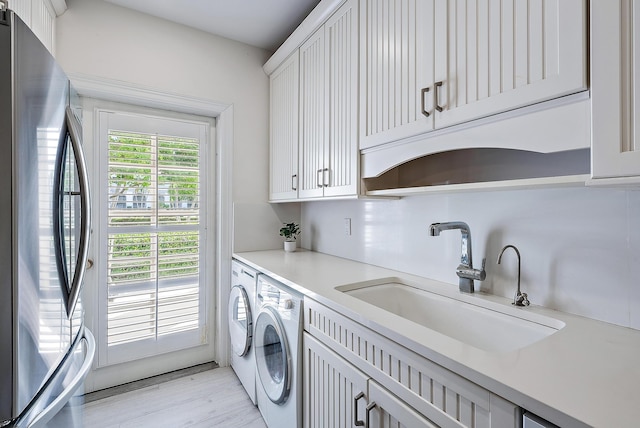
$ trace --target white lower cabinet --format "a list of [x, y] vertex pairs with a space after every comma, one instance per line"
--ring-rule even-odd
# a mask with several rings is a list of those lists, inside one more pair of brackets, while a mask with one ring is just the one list
[[373, 381], [371, 381], [369, 387], [369, 403], [366, 408], [365, 427], [396, 428], [437, 428], [437, 426], [425, 418], [405, 403]]
[[304, 382], [304, 418], [306, 427], [334, 426], [338, 427], [362, 426], [368, 415], [370, 427], [404, 426], [411, 427], [476, 428], [500, 428], [519, 427], [521, 422], [520, 407], [451, 371], [309, 298], [305, 298]]
[[304, 353], [303, 404], [303, 413], [304, 427], [309, 428], [333, 427], [338, 428], [361, 426], [357, 421], [363, 421], [368, 394], [368, 377], [363, 373], [337, 355], [307, 333], [304, 333], [303, 340]]
[[433, 428], [437, 427], [391, 393], [379, 385], [365, 374], [339, 356], [308, 334], [304, 332], [304, 384], [303, 395], [305, 428], [328, 427], [341, 428], [361, 426], [368, 427], [390, 427]]

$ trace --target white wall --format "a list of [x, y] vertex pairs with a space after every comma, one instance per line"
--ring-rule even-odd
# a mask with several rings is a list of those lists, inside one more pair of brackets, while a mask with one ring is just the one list
[[[511, 298], [515, 290], [517, 258], [511, 250], [506, 251], [500, 266], [495, 263], [503, 245], [512, 244], [518, 247], [522, 256], [522, 289], [527, 292], [532, 303], [640, 330], [640, 192], [606, 189], [570, 188], [538, 190], [486, 192], [408, 197], [400, 200], [373, 200], [310, 202], [302, 205], [302, 243], [305, 248], [444, 281], [457, 288], [458, 279], [454, 271], [460, 260], [460, 231], [445, 231], [438, 237], [429, 237], [428, 227], [432, 222], [464, 221], [470, 225], [472, 236], [474, 265], [479, 267], [483, 257], [487, 258], [487, 279], [479, 285], [480, 290]], [[352, 236], [344, 236], [344, 218], [352, 218]]]
[[271, 54], [266, 51], [123, 8], [98, 0], [68, 0], [68, 10], [57, 20], [57, 59], [66, 72], [122, 81], [174, 94], [212, 100], [234, 105], [234, 134], [233, 201], [267, 201], [267, 181], [256, 177], [267, 177], [268, 139], [268, 79], [261, 67]]
[[[123, 8], [98, 0], [68, 0], [68, 10], [57, 19], [56, 58], [67, 73], [96, 80], [110, 80], [163, 93], [233, 105], [233, 128], [232, 203], [237, 204], [253, 203], [266, 205], [268, 197], [268, 78], [261, 67], [271, 54], [266, 51]], [[195, 353], [180, 353], [180, 357], [166, 354], [148, 361], [142, 366], [117, 366], [95, 371], [85, 383], [89, 391], [201, 362]], [[267, 230], [274, 220], [259, 210], [248, 210], [243, 217], [256, 231]], [[98, 281], [89, 279], [91, 272], [86, 280], [85, 303], [87, 310], [87, 323], [91, 328], [96, 316], [95, 292], [89, 288]], [[225, 303], [217, 304], [216, 315], [225, 319], [226, 299], [220, 298]], [[216, 356], [208, 356], [222, 362], [226, 360], [224, 346], [219, 346]], [[223, 326], [223, 331], [216, 332], [215, 340], [226, 340], [227, 333]], [[219, 285], [225, 290], [230, 286], [224, 276]], [[85, 144], [91, 144], [91, 138], [85, 138]]]

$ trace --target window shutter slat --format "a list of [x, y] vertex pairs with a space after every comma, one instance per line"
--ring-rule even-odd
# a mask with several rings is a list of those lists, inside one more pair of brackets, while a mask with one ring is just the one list
[[108, 131], [108, 210], [107, 214], [108, 240], [107, 286], [109, 298], [107, 309], [108, 345], [121, 345], [132, 341], [156, 339], [160, 336], [196, 329], [200, 326], [201, 288], [199, 284], [201, 248], [200, 223], [201, 195], [200, 170], [201, 146], [197, 139], [113, 130]]

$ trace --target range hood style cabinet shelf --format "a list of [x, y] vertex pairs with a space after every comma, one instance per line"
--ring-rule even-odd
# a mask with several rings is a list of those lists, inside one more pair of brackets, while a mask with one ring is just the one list
[[[640, 174], [640, 156], [635, 150], [634, 118], [636, 91], [633, 28], [640, 15], [631, 0], [610, 1], [586, 0], [475, 2], [443, 0], [323, 0], [263, 67], [271, 79], [271, 143], [270, 201], [277, 202], [365, 196], [398, 196], [434, 191], [565, 185], [638, 183]], [[586, 28], [591, 21], [591, 42]]]

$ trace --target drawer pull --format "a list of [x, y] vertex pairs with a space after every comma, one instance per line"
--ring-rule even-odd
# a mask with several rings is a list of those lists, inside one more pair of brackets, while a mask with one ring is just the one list
[[361, 420], [359, 420], [358, 413], [358, 401], [362, 398], [364, 397], [364, 393], [360, 392], [355, 396], [353, 401], [354, 413], [354, 425], [357, 426], [365, 426], [365, 422]]
[[442, 112], [443, 110], [443, 106], [442, 108], [439, 104], [439, 99], [438, 95], [439, 93], [438, 88], [444, 85], [442, 81], [435, 83], [434, 97], [435, 101], [435, 108], [438, 112]]
[[426, 87], [421, 89], [421, 110], [422, 114], [426, 117], [430, 117], [430, 113], [426, 110], [425, 105], [425, 94], [430, 91], [430, 87]]
[[370, 416], [371, 410], [372, 410], [377, 407], [376, 403], [375, 402], [371, 402], [366, 408], [365, 428], [370, 428]]

